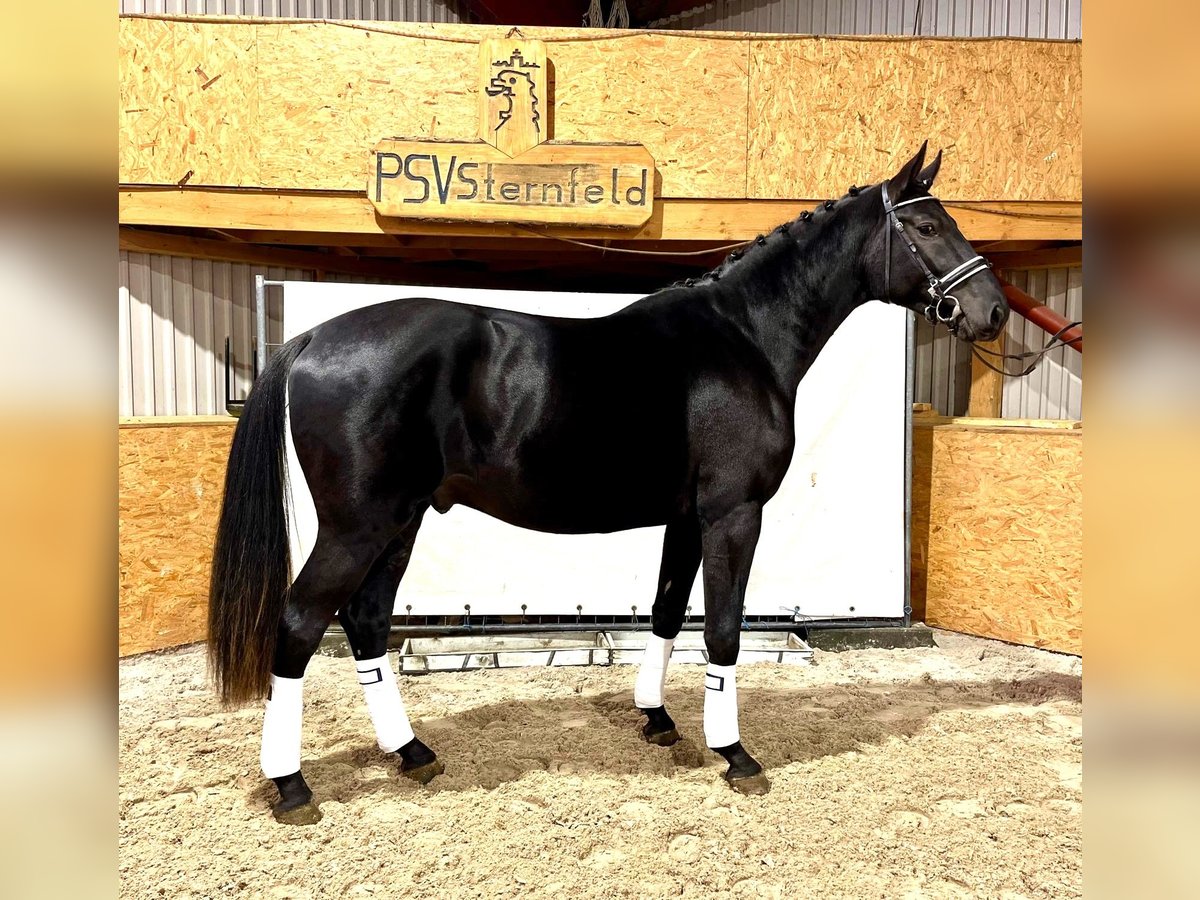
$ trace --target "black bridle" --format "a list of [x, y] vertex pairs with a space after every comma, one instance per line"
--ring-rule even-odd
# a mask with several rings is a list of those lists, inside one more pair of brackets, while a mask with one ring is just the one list
[[898, 208], [915, 203], [937, 199], [929, 194], [895, 204], [890, 201], [887, 182], [882, 185], [882, 196], [885, 212], [889, 221], [885, 231], [885, 293], [890, 301], [891, 237], [893, 230], [898, 234], [927, 281], [927, 289], [930, 299], [924, 310], [925, 317], [932, 325], [942, 321], [953, 332], [957, 332], [959, 319], [963, 314], [958, 299], [949, 292], [959, 284], [979, 273], [991, 268], [991, 263], [978, 254], [940, 276], [934, 275], [906, 231], [896, 212]]

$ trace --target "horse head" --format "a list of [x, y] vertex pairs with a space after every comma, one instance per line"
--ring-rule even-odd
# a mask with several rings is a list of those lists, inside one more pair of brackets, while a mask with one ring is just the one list
[[987, 341], [996, 337], [1007, 322], [1009, 307], [998, 280], [986, 260], [977, 255], [941, 202], [930, 193], [941, 163], [942, 151], [925, 167], [927, 141], [893, 177], [881, 184], [880, 226], [864, 248], [863, 259], [866, 277], [873, 296], [918, 311], [932, 323], [942, 322], [959, 338], [968, 341]]

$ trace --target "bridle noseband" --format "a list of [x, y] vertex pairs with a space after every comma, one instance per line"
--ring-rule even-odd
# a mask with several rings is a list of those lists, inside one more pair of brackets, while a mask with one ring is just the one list
[[945, 323], [953, 331], [957, 331], [957, 321], [963, 314], [958, 299], [948, 292], [974, 275], [992, 268], [991, 264], [981, 256], [976, 255], [939, 277], [934, 275], [922, 257], [896, 214], [896, 209], [914, 203], [937, 199], [930, 195], [922, 196], [892, 205], [889, 195], [887, 182], [882, 183], [882, 196], [884, 208], [889, 221], [885, 231], [885, 299], [890, 301], [891, 237], [893, 229], [899, 234], [912, 257], [922, 272], [928, 284], [927, 291], [931, 299], [924, 311], [925, 318], [932, 324], [939, 322]]

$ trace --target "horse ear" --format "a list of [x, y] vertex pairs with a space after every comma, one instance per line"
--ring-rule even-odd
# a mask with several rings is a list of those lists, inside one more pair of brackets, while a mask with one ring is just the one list
[[932, 163], [919, 172], [918, 183], [927, 190], [931, 188], [937, 176], [942, 160], [942, 150], [939, 149], [938, 153]]
[[888, 187], [890, 196], [895, 199], [899, 198], [914, 185], [923, 165], [927, 149], [927, 141], [925, 141], [914, 156], [889, 180]]

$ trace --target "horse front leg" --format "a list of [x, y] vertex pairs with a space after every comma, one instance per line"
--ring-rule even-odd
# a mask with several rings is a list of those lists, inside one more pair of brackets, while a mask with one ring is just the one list
[[736, 790], [745, 794], [765, 794], [770, 786], [761, 766], [743, 747], [740, 741], [736, 683], [736, 665], [740, 647], [740, 633], [746, 590], [754, 552], [761, 528], [761, 503], [742, 503], [715, 519], [705, 522], [702, 530], [705, 606], [705, 641], [709, 659], [705, 677], [704, 731], [707, 745], [730, 764], [723, 778]]
[[682, 627], [688, 601], [701, 558], [700, 524], [696, 516], [688, 516], [669, 523], [666, 528], [657, 593], [652, 609], [652, 632], [648, 639], [635, 684], [634, 697], [635, 706], [644, 712], [648, 720], [642, 730], [643, 737], [650, 743], [661, 746], [669, 746], [681, 739], [674, 722], [665, 710], [664, 695], [667, 669], [674, 641]]

